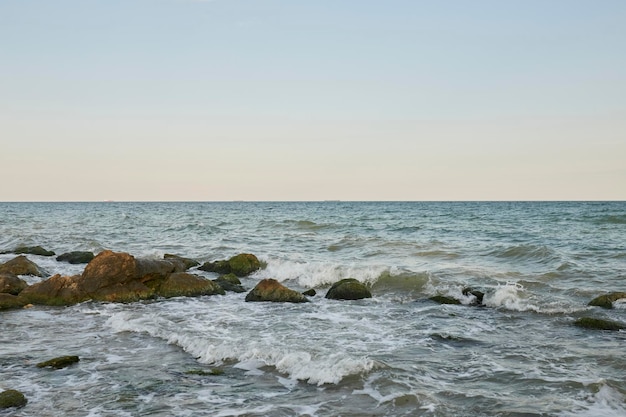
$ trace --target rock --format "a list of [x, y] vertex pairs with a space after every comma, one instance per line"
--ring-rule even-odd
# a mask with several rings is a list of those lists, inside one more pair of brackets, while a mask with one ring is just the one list
[[68, 277], [57, 274], [44, 281], [32, 285], [25, 289], [20, 293], [20, 297], [25, 301], [22, 305], [29, 303], [57, 306], [71, 305], [85, 301], [91, 298], [77, 283], [79, 276]]
[[440, 295], [435, 295], [437, 296], [430, 297], [429, 299], [440, 304], [459, 305], [462, 303], [458, 300], [454, 298]]
[[589, 306], [597, 306], [608, 309], [612, 309], [614, 302], [620, 299], [626, 299], [626, 292], [615, 292], [609, 293], [604, 295], [598, 296], [588, 303]]
[[463, 295], [468, 296], [473, 295], [476, 299], [476, 301], [471, 304], [476, 305], [483, 305], [484, 293], [480, 291], [476, 290], [474, 290], [471, 288], [465, 288], [461, 291]]
[[28, 254], [44, 256], [54, 256], [56, 252], [46, 250], [40, 246], [34, 246], [30, 247], [22, 246], [24, 247], [19, 247], [12, 251], [16, 254]]
[[24, 306], [26, 303], [22, 297], [13, 295], [6, 293], [0, 293], [0, 310], [20, 308]]
[[38, 368], [42, 368], [49, 367], [55, 369], [61, 369], [69, 366], [80, 361], [79, 356], [62, 356], [43, 362], [41, 362], [36, 365]]
[[290, 289], [284, 286], [274, 279], [263, 279], [245, 297], [245, 302], [283, 302], [300, 303], [309, 301], [305, 296], [298, 292]]
[[14, 408], [19, 408], [24, 406], [27, 404], [27, 400], [24, 395], [20, 392], [16, 390], [7, 390], [0, 393], [0, 409]]
[[191, 296], [212, 295], [219, 294], [224, 295], [225, 293], [224, 289], [219, 285], [212, 281], [196, 275], [181, 272], [171, 274], [165, 279], [156, 292], [157, 295], [167, 298], [181, 296]]
[[8, 261], [0, 266], [0, 273], [6, 273], [14, 275], [32, 275], [42, 277], [46, 275], [35, 263], [31, 261], [24, 255], [20, 255], [13, 259]]
[[0, 293], [4, 293], [13, 295], [17, 295], [23, 290], [28, 287], [28, 284], [23, 280], [14, 275], [10, 274], [0, 274]]
[[316, 296], [317, 293], [316, 293], [315, 289], [311, 289], [304, 291], [302, 294], [306, 296], [312, 296], [310, 297]]
[[367, 298], [371, 298], [372, 296], [371, 292], [364, 284], [353, 278], [346, 278], [348, 279], [343, 279], [333, 284], [326, 294], [326, 298], [330, 299], [345, 300], [355, 300]]
[[95, 256], [92, 252], [84, 251], [72, 251], [74, 252], [70, 252], [57, 256], [56, 260], [60, 262], [67, 262], [71, 264], [79, 264], [88, 263], [93, 260]]
[[225, 290], [225, 291], [229, 291], [238, 293], [242, 293], [246, 291], [245, 289], [241, 284], [241, 282], [237, 276], [231, 273], [232, 274], [223, 275], [219, 277], [213, 281]]
[[184, 269], [179, 272], [183, 272], [193, 267], [198, 266], [201, 264], [195, 260], [189, 258], [185, 258], [177, 255], [169, 254], [165, 254], [164, 259], [172, 262], [179, 263]]
[[212, 262], [207, 262], [202, 265], [198, 269], [209, 272], [213, 272], [221, 274], [228, 274], [232, 273], [239, 277], [244, 277], [260, 269], [261, 267], [261, 263], [255, 255], [251, 254], [239, 254], [232, 257], [228, 260], [223, 260]]
[[574, 325], [578, 327], [589, 329], [603, 330], [607, 330], [616, 331], [626, 329], [626, 325], [621, 323], [604, 319], [593, 318], [589, 317], [582, 317], [575, 321]]

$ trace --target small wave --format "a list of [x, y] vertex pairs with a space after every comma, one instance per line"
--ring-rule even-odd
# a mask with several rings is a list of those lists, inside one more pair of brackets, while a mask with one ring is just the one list
[[403, 272], [395, 274], [389, 271], [385, 271], [372, 283], [372, 290], [379, 292], [400, 292], [407, 293], [423, 291], [424, 287], [430, 282], [430, 274], [426, 273], [421, 273]]
[[505, 248], [507, 249], [500, 249], [490, 252], [489, 255], [504, 259], [508, 259], [520, 261], [534, 261], [542, 263], [552, 262], [560, 260], [558, 254], [553, 250], [545, 246], [527, 245], [521, 245]]
[[626, 224], [626, 214], [623, 214], [619, 215], [606, 215], [592, 218], [592, 222], [595, 224]]

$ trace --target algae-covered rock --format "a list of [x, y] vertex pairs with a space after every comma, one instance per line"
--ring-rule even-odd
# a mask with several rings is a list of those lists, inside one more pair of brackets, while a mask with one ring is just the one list
[[612, 309], [614, 302], [620, 299], [626, 299], [626, 292], [614, 292], [602, 295], [595, 298], [588, 303], [589, 306], [596, 306], [608, 309]]
[[163, 259], [170, 261], [177, 263], [178, 263], [182, 266], [182, 270], [179, 272], [183, 272], [193, 267], [201, 265], [198, 261], [180, 256], [172, 254], [165, 254]]
[[62, 356], [58, 357], [42, 362], [38, 363], [36, 366], [39, 368], [44, 368], [49, 367], [55, 369], [61, 369], [69, 366], [80, 361], [79, 356]]
[[238, 277], [234, 274], [230, 273], [231, 274], [223, 275], [214, 280], [215, 283], [222, 287], [225, 291], [229, 291], [239, 293], [246, 292], [245, 288], [241, 284], [241, 282]]
[[28, 287], [28, 284], [23, 280], [14, 275], [10, 274], [0, 274], [0, 293], [4, 293], [13, 295], [17, 295], [26, 288]]
[[245, 301], [248, 302], [283, 302], [300, 303], [309, 301], [306, 297], [299, 292], [290, 289], [284, 286], [274, 279], [263, 279], [246, 296]]
[[310, 296], [312, 297], [317, 295], [315, 294], [317, 294], [315, 289], [311, 289], [304, 291], [302, 294], [306, 296]]
[[11, 294], [5, 293], [0, 293], [0, 310], [14, 309], [18, 308], [22, 308], [27, 302], [20, 296], [16, 296]]
[[155, 294], [166, 298], [182, 296], [195, 296], [206, 295], [225, 294], [224, 289], [220, 286], [212, 281], [196, 275], [181, 272], [179, 273], [174, 273], [169, 275], [159, 287]]
[[232, 273], [239, 277], [244, 277], [260, 269], [261, 267], [261, 263], [255, 255], [251, 254], [238, 254], [227, 260], [221, 260], [213, 262], [207, 262], [202, 265], [198, 269], [209, 272], [213, 272], [221, 274], [228, 274]]
[[574, 325], [578, 327], [589, 329], [604, 330], [616, 331], [626, 329], [626, 325], [621, 323], [609, 320], [589, 317], [582, 317], [575, 321]]
[[28, 254], [44, 256], [54, 256], [55, 252], [47, 250], [40, 246], [23, 246], [16, 248], [13, 252], [16, 254]]
[[4, 263], [0, 265], [0, 273], [6, 273], [14, 275], [30, 275], [42, 277], [46, 275], [35, 263], [31, 261], [24, 255], [20, 255], [15, 258]]
[[207, 376], [219, 376], [224, 374], [223, 370], [219, 368], [214, 368], [210, 370], [209, 371], [201, 369], [195, 369], [184, 372], [188, 375]]
[[458, 300], [454, 298], [446, 296], [441, 295], [437, 295], [429, 298], [432, 301], [436, 302], [440, 304], [459, 305], [462, 303]]
[[355, 300], [367, 298], [371, 298], [372, 294], [365, 284], [353, 278], [346, 278], [348, 279], [343, 279], [333, 284], [326, 294], [326, 298], [330, 299], [345, 300]]
[[71, 264], [86, 264], [93, 260], [95, 256], [93, 252], [85, 251], [73, 251], [57, 256], [56, 260], [60, 262], [67, 262]]
[[20, 392], [16, 390], [7, 390], [0, 393], [0, 409], [15, 408], [19, 408], [24, 406], [27, 404], [27, 400], [25, 396]]

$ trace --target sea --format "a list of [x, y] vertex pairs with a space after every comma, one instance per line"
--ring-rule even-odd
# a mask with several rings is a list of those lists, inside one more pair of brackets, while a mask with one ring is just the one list
[[[322, 417], [403, 416], [504, 416], [626, 417], [626, 332], [582, 329], [573, 324], [578, 317], [592, 316], [626, 323], [626, 303], [616, 302], [612, 310], [586, 305], [597, 295], [626, 289], [626, 202], [162, 202], [0, 203], [0, 251], [35, 244], [56, 252], [113, 250], [144, 258], [162, 258], [168, 252], [205, 262], [228, 258], [239, 253], [254, 253], [266, 267], [241, 281], [250, 290], [263, 278], [273, 278], [295, 290], [315, 289], [317, 294], [304, 304], [245, 302], [246, 293], [184, 298], [158, 299], [126, 304], [88, 302], [66, 307], [37, 306], [0, 312], [0, 390], [17, 389], [29, 399], [26, 407], [0, 411], [0, 416], [111, 416], [299, 416]], [[324, 298], [330, 285], [344, 278], [354, 278], [370, 286], [373, 298], [343, 302]], [[79, 275], [85, 267], [56, 261], [55, 257], [26, 255], [49, 274]], [[79, 355], [79, 363], [60, 370], [36, 368], [38, 362], [64, 355]], [[484, 292], [483, 306], [472, 306], [473, 296], [462, 294], [467, 287]], [[440, 304], [429, 299], [438, 294], [460, 299], [461, 305]], [[192, 269], [193, 273], [212, 279], [217, 275]], [[24, 277], [31, 285], [45, 278]], [[0, 263], [17, 255], [2, 254]]]

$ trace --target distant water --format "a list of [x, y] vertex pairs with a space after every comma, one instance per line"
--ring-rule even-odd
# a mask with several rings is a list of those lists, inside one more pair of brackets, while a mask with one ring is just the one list
[[[115, 250], [157, 259], [170, 252], [204, 261], [226, 258], [241, 252], [251, 252], [267, 263], [267, 268], [242, 281], [250, 289], [262, 278], [274, 277], [292, 289], [316, 288], [318, 295], [307, 304], [244, 303], [245, 294], [163, 300], [126, 304], [85, 303], [67, 308], [36, 307], [31, 309], [0, 312], [0, 388], [21, 390], [30, 401], [24, 409], [0, 412], [0, 416], [556, 416], [626, 416], [626, 332], [598, 332], [573, 327], [576, 317], [591, 315], [626, 322], [626, 304], [607, 311], [586, 306], [592, 298], [607, 291], [626, 291], [626, 202], [378, 203], [236, 203], [0, 203], [0, 251], [23, 245], [40, 245], [55, 252]], [[323, 298], [330, 284], [348, 276], [372, 285], [373, 299], [341, 302]], [[465, 286], [485, 291], [485, 307], [439, 305], [427, 299], [434, 294], [450, 295], [471, 302], [460, 293]], [[59, 263], [52, 257], [28, 256], [50, 274], [77, 275], [85, 266]], [[36, 362], [66, 354], [80, 355], [80, 364], [54, 372], [35, 368]], [[222, 375], [198, 375], [188, 371], [209, 371], [222, 370]], [[2, 263], [16, 255], [0, 255]], [[211, 279], [216, 275], [195, 271]], [[31, 284], [41, 279], [26, 277]]]

